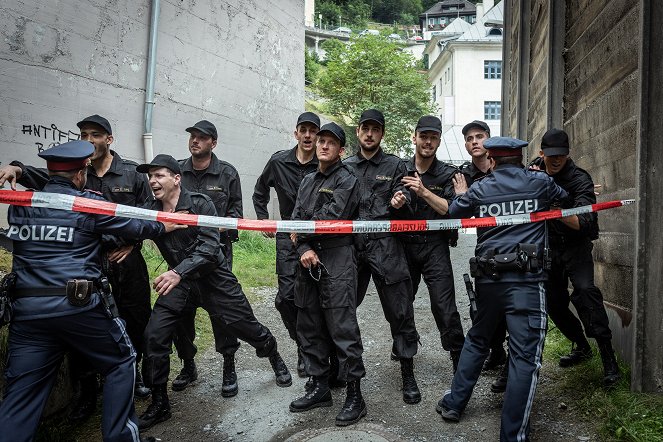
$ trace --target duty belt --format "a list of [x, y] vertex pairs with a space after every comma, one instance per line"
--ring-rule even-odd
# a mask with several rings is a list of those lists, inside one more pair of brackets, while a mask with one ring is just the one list
[[424, 244], [429, 243], [436, 243], [446, 241], [447, 237], [443, 233], [439, 232], [435, 232], [432, 234], [402, 234], [401, 239], [406, 243]]
[[[44, 297], [63, 296], [67, 296], [67, 285], [62, 287], [32, 288], [15, 289], [12, 293], [14, 299], [29, 297]], [[80, 284], [84, 284], [88, 287], [84, 289], [84, 293], [89, 296], [94, 292], [94, 282], [85, 280], [75, 280]]]
[[340, 247], [354, 244], [354, 239], [352, 235], [346, 235], [333, 238], [325, 239], [321, 239], [316, 241], [308, 242], [308, 244], [313, 249], [317, 251]]
[[374, 233], [368, 233], [362, 234], [365, 239], [367, 239], [371, 240], [384, 238], [393, 236], [393, 233], [389, 232], [378, 232]]

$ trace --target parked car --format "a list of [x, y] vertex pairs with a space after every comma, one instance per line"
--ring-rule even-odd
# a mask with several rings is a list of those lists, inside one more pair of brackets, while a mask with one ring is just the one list
[[402, 39], [402, 38], [399, 34], [393, 33], [389, 35], [388, 36], [387, 38], [394, 41], [401, 41]]
[[336, 32], [337, 32], [345, 34], [349, 34], [348, 35], [352, 33], [352, 31], [350, 28], [344, 27], [338, 27], [336, 28], [331, 31]]
[[368, 29], [361, 31], [358, 36], [371, 35], [379, 36], [380, 34], [378, 30], [371, 29]]

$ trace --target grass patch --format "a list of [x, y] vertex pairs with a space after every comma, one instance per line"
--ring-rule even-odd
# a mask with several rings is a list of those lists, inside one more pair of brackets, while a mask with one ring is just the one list
[[[614, 388], [607, 390], [602, 387], [603, 369], [598, 349], [593, 345], [594, 356], [591, 360], [577, 366], [564, 369], [564, 375], [559, 377], [555, 388], [572, 398], [574, 408], [578, 410], [578, 417], [597, 424], [598, 435], [603, 440], [663, 442], [663, 395], [630, 392], [630, 371], [628, 366], [620, 364], [622, 379]], [[545, 359], [556, 363], [560, 356], [568, 353], [571, 347], [570, 343], [555, 327], [547, 335], [544, 355]]]

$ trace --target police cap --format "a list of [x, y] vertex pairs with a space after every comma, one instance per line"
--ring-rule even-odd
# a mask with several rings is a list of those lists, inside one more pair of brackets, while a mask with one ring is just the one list
[[166, 154], [158, 154], [150, 163], [142, 164], [136, 167], [136, 171], [140, 173], [148, 173], [151, 168], [158, 168], [163, 167], [168, 169], [174, 173], [181, 175], [181, 169], [179, 164], [177, 160], [171, 156]]
[[358, 125], [360, 125], [368, 121], [372, 121], [377, 123], [384, 127], [385, 125], [385, 119], [383, 113], [378, 110], [374, 109], [368, 109], [363, 112], [360, 117]]
[[95, 124], [101, 127], [104, 131], [110, 135], [112, 135], [112, 129], [109, 121], [105, 118], [99, 115], [95, 114], [87, 117], [76, 124], [80, 129], [86, 124], [90, 123]]
[[305, 112], [301, 114], [300, 114], [297, 120], [297, 122], [296, 127], [304, 123], [311, 123], [315, 125], [315, 126], [319, 128], [320, 126], [320, 119], [317, 114], [316, 114], [312, 112]]
[[568, 155], [569, 153], [569, 143], [568, 136], [565, 131], [553, 128], [549, 130], [543, 135], [541, 143], [541, 149], [545, 156]]
[[68, 171], [81, 169], [89, 164], [89, 158], [94, 152], [94, 145], [88, 141], [76, 140], [67, 142], [40, 152], [37, 155], [47, 161], [47, 169], [54, 171]]
[[415, 131], [418, 132], [433, 131], [441, 134], [442, 130], [441, 120], [437, 117], [432, 115], [427, 115], [421, 117], [418, 122]]
[[345, 146], [346, 138], [344, 130], [340, 126], [333, 122], [331, 122], [322, 126], [317, 134], [319, 136], [326, 134], [331, 134], [339, 140], [341, 148]]
[[463, 136], [466, 136], [470, 129], [477, 128], [487, 132], [489, 136], [490, 134], [490, 127], [483, 121], [479, 120], [475, 120], [467, 124], [462, 128], [462, 132]]
[[522, 156], [522, 149], [528, 145], [528, 142], [518, 139], [510, 137], [492, 137], [483, 142], [483, 146], [488, 152], [488, 157]]
[[210, 136], [215, 140], [218, 138], [217, 130], [214, 124], [206, 120], [202, 120], [198, 122], [193, 126], [185, 129], [185, 130], [190, 133], [195, 130], [203, 133]]

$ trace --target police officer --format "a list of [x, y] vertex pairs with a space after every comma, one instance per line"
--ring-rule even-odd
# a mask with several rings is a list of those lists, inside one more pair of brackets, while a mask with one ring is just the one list
[[[353, 235], [322, 234], [296, 234], [296, 242], [301, 264], [298, 268], [295, 290], [295, 302], [298, 308], [297, 330], [307, 372], [312, 375], [312, 384], [307, 390], [305, 395], [290, 404], [290, 412], [300, 412], [323, 406], [332, 406], [332, 397], [328, 382], [330, 374], [330, 359], [339, 361], [339, 378], [347, 384], [346, 400], [336, 419], [337, 426], [345, 426], [358, 422], [366, 413], [366, 406], [360, 390], [360, 379], [366, 374], [362, 358], [363, 348], [356, 315], [356, 302], [357, 272]], [[307, 175], [301, 183], [292, 216], [292, 220], [346, 220], [355, 218], [359, 204], [359, 182], [349, 167], [341, 162], [345, 144], [345, 133], [341, 127], [332, 122], [321, 127], [317, 135], [316, 152], [320, 167], [317, 172]]]
[[[592, 254], [593, 242], [599, 235], [598, 217], [596, 213], [571, 216], [550, 222], [550, 246], [552, 254], [552, 267], [546, 289], [549, 315], [563, 335], [573, 343], [572, 351], [559, 359], [560, 367], [570, 367], [592, 357], [592, 350], [585, 336], [596, 338], [604, 369], [604, 385], [608, 387], [613, 385], [621, 378], [611, 342], [612, 336], [601, 292], [594, 284], [594, 264]], [[569, 156], [569, 142], [567, 133], [559, 129], [550, 129], [542, 136], [539, 166], [548, 173], [558, 185], [569, 193], [571, 200], [564, 208], [584, 206], [597, 203], [593, 181], [588, 172], [576, 166]], [[580, 320], [569, 310], [569, 300], [573, 303]], [[569, 279], [574, 289], [570, 297], [568, 291], [568, 283]]]
[[[405, 243], [405, 248], [414, 294], [417, 291], [422, 274], [429, 291], [432, 312], [439, 330], [443, 349], [450, 353], [455, 372], [464, 340], [464, 335], [455, 300], [455, 289], [449, 249], [450, 241], [455, 245], [457, 240], [457, 231], [435, 231], [412, 234], [402, 234], [401, 238]], [[457, 168], [439, 161], [435, 156], [441, 141], [441, 120], [437, 117], [429, 115], [419, 118], [413, 138], [415, 146], [415, 156], [407, 163], [408, 173], [402, 181], [412, 194], [413, 219], [439, 219], [445, 217], [436, 210], [443, 204], [445, 214], [449, 203], [455, 197], [453, 177], [460, 172]], [[446, 200], [447, 205], [442, 203], [442, 199]]]
[[[358, 274], [357, 305], [361, 304], [366, 293], [371, 276], [378, 292], [385, 316], [390, 325], [393, 340], [392, 357], [400, 360], [403, 385], [403, 400], [409, 404], [419, 403], [421, 397], [413, 371], [413, 357], [417, 352], [418, 336], [415, 326], [414, 317], [412, 283], [410, 277], [404, 248], [399, 238], [390, 233], [355, 234], [356, 245], [358, 253]], [[359, 220], [386, 220], [394, 218], [409, 218], [411, 214], [410, 205], [411, 199], [410, 192], [401, 181], [407, 170], [405, 163], [399, 158], [383, 151], [380, 144], [384, 134], [385, 119], [382, 113], [374, 109], [368, 109], [361, 114], [356, 132], [360, 147], [357, 154], [346, 159], [344, 163], [352, 167], [360, 182], [360, 195]]]
[[[543, 267], [546, 232], [545, 222], [532, 224], [478, 228], [476, 255], [470, 262], [476, 282], [477, 312], [474, 324], [468, 332], [451, 388], [438, 403], [436, 408], [445, 420], [458, 421], [470, 398], [489, 350], [490, 340], [500, 320], [505, 316], [510, 337], [509, 344], [511, 354], [508, 383], [502, 412], [500, 440], [505, 441], [527, 440], [529, 428], [529, 416], [536, 388], [547, 324], [544, 281], [546, 277]], [[465, 194], [455, 199], [449, 208], [450, 217], [483, 217], [521, 214], [548, 210], [551, 202], [567, 198], [568, 194], [543, 173], [526, 170], [522, 164], [522, 149], [528, 143], [513, 138], [494, 137], [484, 141], [484, 147], [488, 150], [492, 173], [472, 185]]]
[[[32, 440], [64, 354], [73, 349], [81, 353], [105, 377], [103, 402], [102, 431], [104, 440], [123, 441], [138, 441], [138, 434], [133, 401], [136, 352], [127, 334], [123, 319], [111, 317], [101, 298], [102, 278], [101, 250], [102, 235], [120, 235], [132, 241], [155, 237], [174, 228], [171, 224], [167, 230], [162, 223], [55, 209], [11, 206], [8, 213], [8, 237], [13, 240], [13, 270], [17, 275], [13, 306], [14, 317], [9, 330], [9, 360], [6, 372], [7, 386], [4, 399], [0, 405], [0, 441], [15, 441]], [[88, 176], [89, 157], [95, 153], [95, 147], [87, 141], [71, 141], [41, 152], [39, 156], [46, 159], [49, 177], [43, 191], [104, 201], [98, 194], [82, 190]]]
[[[268, 205], [270, 200], [270, 187], [275, 189], [278, 199], [280, 217], [284, 220], [290, 220], [301, 180], [307, 175], [317, 170], [318, 162], [315, 152], [315, 138], [320, 126], [320, 118], [313, 112], [304, 112], [298, 117], [294, 133], [297, 145], [288, 150], [279, 151], [272, 155], [257, 180], [252, 198], [257, 219], [269, 219]], [[302, 377], [306, 376], [296, 328], [297, 320], [297, 308], [294, 302], [294, 289], [296, 270], [299, 264], [299, 256], [287, 233], [276, 233], [276, 272], [278, 276], [278, 290], [275, 301], [275, 305], [290, 336], [298, 345], [298, 375]], [[274, 237], [273, 233], [266, 233], [265, 237]]]
[[[77, 123], [81, 133], [81, 139], [91, 142], [95, 148], [87, 172], [86, 188], [99, 193], [106, 199], [114, 203], [132, 206], [143, 205], [152, 195], [144, 174], [136, 172], [136, 163], [123, 158], [115, 151], [111, 149], [114, 139], [111, 125], [106, 118], [96, 114], [85, 118]], [[120, 315], [126, 322], [127, 332], [137, 352], [137, 362], [141, 361], [143, 350], [142, 337], [150, 315], [151, 309], [149, 278], [146, 264], [141, 252], [142, 243], [137, 241], [132, 243], [124, 242], [120, 244], [107, 243], [104, 249], [108, 259], [104, 261], [104, 272], [109, 277]], [[72, 353], [75, 376], [80, 378], [80, 393], [68, 419], [74, 421], [81, 421], [89, 417], [96, 409], [97, 397], [97, 375], [90, 370], [85, 360], [76, 360], [76, 353]], [[8, 177], [12, 183], [17, 177], [19, 184], [29, 188], [42, 189], [50, 177], [46, 170], [24, 165], [18, 161], [14, 161], [0, 172], [0, 184]], [[150, 392], [144, 385], [139, 369], [137, 369], [135, 391], [136, 397], [143, 398], [149, 396]]]
[[[185, 189], [207, 195], [211, 198], [218, 215], [224, 217], [243, 218], [241, 185], [238, 171], [229, 163], [221, 160], [212, 152], [217, 145], [218, 134], [215, 125], [206, 120], [202, 120], [185, 130], [190, 133], [188, 146], [192, 157], [179, 161], [182, 172], [181, 183]], [[195, 320], [196, 310], [192, 304], [191, 309], [184, 312], [182, 319], [178, 325], [174, 340], [178, 355], [184, 363], [180, 373], [172, 382], [172, 389], [180, 392], [199, 377], [194, 360], [197, 349], [194, 343], [195, 335]], [[222, 397], [232, 397], [238, 393], [238, 387], [234, 356], [239, 346], [237, 338], [232, 335], [222, 321], [215, 317], [211, 322], [215, 339], [216, 351], [223, 355]], [[239, 239], [237, 230], [220, 231], [221, 244], [227, 264], [232, 268], [232, 244]]]
[[[277, 350], [277, 344], [269, 329], [257, 321], [249, 303], [225, 258], [220, 242], [219, 229], [206, 227], [191, 227], [157, 238], [155, 242], [170, 269], [155, 278], [153, 286], [159, 295], [154, 305], [151, 317], [145, 332], [146, 352], [143, 368], [143, 374], [146, 384], [152, 388], [152, 402], [140, 419], [139, 423], [141, 430], [171, 418], [170, 405], [167, 393], [167, 383], [170, 370], [170, 356], [173, 333], [188, 303], [206, 309], [213, 321], [220, 321], [235, 336], [247, 342], [255, 348], [258, 357], [268, 357], [276, 375], [276, 384], [281, 387], [291, 386], [291, 375]], [[159, 154], [148, 164], [137, 166], [137, 171], [149, 173], [149, 182], [155, 198], [144, 206], [153, 210], [211, 216], [216, 216], [216, 210], [211, 199], [203, 194], [191, 192], [181, 187], [181, 171], [179, 163], [169, 155]]]

